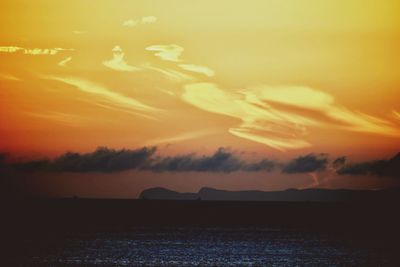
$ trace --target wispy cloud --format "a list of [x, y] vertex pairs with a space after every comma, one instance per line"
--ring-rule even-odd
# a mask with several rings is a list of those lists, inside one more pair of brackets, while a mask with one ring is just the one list
[[278, 137], [274, 136], [273, 137], [274, 133], [264, 132], [257, 133], [253, 128], [240, 127], [238, 128], [231, 128], [227, 131], [235, 136], [266, 145], [270, 147], [281, 151], [285, 151], [287, 149], [299, 149], [309, 147], [312, 145], [307, 141], [295, 138], [283, 137]]
[[326, 93], [311, 88], [298, 86], [292, 87], [275, 87], [267, 86], [248, 89], [244, 89], [238, 92], [226, 91], [211, 83], [196, 83], [186, 85], [184, 94], [182, 96], [183, 100], [203, 110], [236, 118], [242, 121], [238, 127], [229, 128], [228, 132], [236, 136], [266, 145], [279, 150], [304, 148], [312, 145], [304, 138], [308, 131], [308, 127], [323, 127], [330, 126], [338, 129], [400, 137], [400, 131], [393, 124], [386, 120], [350, 110], [336, 104], [333, 97]]
[[216, 130], [203, 130], [199, 131], [196, 131], [188, 132], [180, 134], [173, 136], [166, 137], [154, 139], [151, 140], [146, 142], [146, 145], [152, 145], [167, 144], [180, 142], [184, 141], [191, 140], [203, 137], [214, 134]]
[[59, 66], [63, 67], [67, 66], [65, 65], [72, 60], [72, 57], [68, 57], [64, 59], [58, 63]]
[[62, 51], [74, 51], [74, 49], [56, 48], [47, 48], [43, 49], [39, 48], [35, 48], [31, 49], [24, 49], [24, 54], [35, 55], [55, 55]]
[[7, 53], [14, 53], [24, 49], [25, 48], [14, 46], [1, 46], [0, 48], [0, 52]]
[[144, 66], [145, 69], [155, 71], [162, 74], [168, 79], [175, 82], [187, 82], [194, 81], [194, 77], [191, 76], [176, 70], [171, 69], [167, 68], [161, 68], [148, 64]]
[[21, 79], [13, 75], [4, 73], [0, 73], [0, 79], [8, 80], [13, 81], [21, 81]]
[[215, 75], [215, 72], [211, 69], [207, 67], [198, 65], [190, 64], [179, 64], [178, 66], [183, 69], [187, 71], [195, 72], [198, 73], [203, 74], [209, 77], [211, 77]]
[[171, 81], [182, 83], [185, 82], [191, 82], [195, 80], [193, 76], [187, 74], [177, 70], [170, 68], [160, 67], [149, 63], [138, 66], [132, 66], [127, 63], [124, 58], [125, 55], [121, 47], [117, 45], [112, 50], [113, 54], [113, 58], [109, 60], [103, 61], [103, 65], [114, 70], [119, 71], [129, 72], [144, 71], [153, 71], [161, 74]]
[[72, 77], [49, 76], [45, 76], [45, 78], [62, 82], [70, 85], [75, 87], [81, 91], [95, 95], [117, 107], [126, 109], [127, 110], [139, 111], [153, 114], [161, 111], [160, 109], [144, 104], [137, 100], [123, 95], [119, 93], [113, 91], [101, 85], [83, 79]]
[[[274, 104], [281, 104], [297, 108], [297, 113], [308, 110], [314, 111], [315, 113], [321, 115], [317, 118], [307, 114], [308, 120], [300, 122], [305, 125], [314, 125], [321, 126], [329, 123], [339, 128], [346, 130], [358, 132], [372, 133], [389, 136], [400, 136], [400, 131], [394, 124], [387, 120], [356, 111], [353, 111], [343, 106], [336, 104], [334, 97], [322, 91], [307, 87], [301, 86], [281, 86], [277, 87], [265, 86], [251, 89], [251, 92], [260, 102]], [[285, 112], [295, 113], [293, 109], [288, 108]]]
[[129, 19], [127, 20], [122, 23], [122, 26], [127, 27], [135, 27], [139, 22], [137, 20]]
[[169, 61], [178, 62], [182, 60], [178, 59], [184, 50], [184, 48], [178, 45], [174, 44], [169, 44], [171, 45], [153, 45], [146, 48], [147, 51], [151, 51], [155, 52], [154, 55], [161, 58], [162, 60]]
[[392, 112], [395, 117], [396, 118], [400, 120], [400, 113], [395, 110], [392, 111]]
[[77, 35], [87, 34], [86, 33], [88, 32], [86, 31], [78, 30], [74, 30], [73, 33]]
[[122, 26], [127, 27], [134, 27], [140, 24], [151, 24], [156, 22], [157, 21], [157, 17], [153, 16], [145, 16], [139, 19], [128, 19], [124, 21], [123, 20]]
[[0, 47], [0, 52], [9, 53], [16, 53], [20, 51], [21, 51], [25, 54], [32, 55], [55, 55], [62, 51], [74, 51], [74, 49], [58, 48], [25, 48], [13, 46], [4, 46]]
[[206, 111], [224, 115], [236, 118], [243, 122], [238, 127], [228, 128], [228, 132], [236, 136], [267, 145], [273, 148], [280, 150], [310, 147], [309, 143], [298, 138], [303, 133], [298, 130], [295, 124], [291, 123], [269, 108], [264, 108], [247, 101], [242, 94], [235, 94], [219, 89], [215, 84], [209, 83], [198, 83], [185, 86], [185, 92], [183, 95], [183, 100]]
[[157, 17], [153, 16], [145, 16], [141, 18], [141, 23], [144, 24], [148, 24], [155, 23], [157, 21]]
[[72, 126], [77, 126], [83, 121], [83, 117], [78, 115], [60, 112], [49, 111], [47, 112], [26, 112], [26, 114], [30, 116], [44, 119], [49, 120], [60, 123]]
[[107, 67], [117, 71], [122, 71], [133, 72], [141, 70], [140, 68], [128, 65], [125, 61], [124, 58], [124, 54], [120, 46], [115, 46], [112, 50], [113, 54], [113, 58], [109, 60], [104, 61], [103, 64]]

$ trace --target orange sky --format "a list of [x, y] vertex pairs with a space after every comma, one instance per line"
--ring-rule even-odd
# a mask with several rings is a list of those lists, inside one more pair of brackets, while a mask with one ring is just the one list
[[283, 158], [314, 151], [368, 158], [394, 154], [400, 147], [400, 34], [400, 1], [217, 1], [42, 1], [11, 1], [2, 5], [0, 17], [0, 150], [23, 154], [56, 155], [68, 150], [90, 151], [99, 146], [135, 148], [146, 145], [160, 145], [167, 153], [188, 152], [209, 152], [220, 146], [272, 155]]

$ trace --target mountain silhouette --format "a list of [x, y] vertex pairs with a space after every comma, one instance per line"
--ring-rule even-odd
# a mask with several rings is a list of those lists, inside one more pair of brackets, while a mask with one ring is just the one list
[[164, 188], [158, 187], [144, 190], [139, 197], [140, 199], [157, 200], [195, 200], [218, 201], [273, 201], [304, 202], [311, 201], [324, 202], [353, 201], [394, 200], [399, 198], [399, 190], [395, 189], [381, 190], [360, 190], [338, 189], [289, 189], [281, 191], [260, 191], [256, 190], [240, 191], [233, 191], [223, 190], [205, 187], [201, 188], [197, 193], [181, 193]]
[[196, 193], [182, 193], [176, 192], [165, 188], [159, 187], [155, 187], [157, 188], [153, 188], [142, 191], [139, 197], [140, 199], [167, 200], [195, 200], [199, 198], [199, 195]]

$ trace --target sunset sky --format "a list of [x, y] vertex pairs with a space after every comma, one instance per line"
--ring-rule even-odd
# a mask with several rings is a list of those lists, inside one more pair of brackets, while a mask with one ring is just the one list
[[[168, 156], [187, 154], [209, 155], [222, 147], [247, 159], [268, 158], [284, 162], [303, 155], [324, 153], [333, 159], [344, 155], [353, 162], [392, 158], [400, 149], [400, 3], [396, 0], [376, 1], [350, 0], [316, 1], [187, 1], [181, 0], [159, 1], [53, 1], [49, 0], [19, 1], [3, 2], [0, 15], [0, 150], [16, 158], [55, 157], [69, 151], [88, 153], [100, 146], [112, 149], [133, 149], [157, 146], [157, 155]], [[293, 177], [283, 173], [267, 174], [234, 172], [229, 174], [202, 173], [184, 181], [185, 173], [153, 173], [136, 171], [99, 174], [101, 180], [106, 176], [115, 176], [115, 188], [109, 195], [118, 195], [118, 191], [124, 188], [124, 196], [151, 186], [164, 186], [179, 190], [195, 190], [203, 185], [232, 189], [275, 189], [314, 186], [314, 172], [302, 173], [293, 183]], [[376, 186], [375, 177], [347, 177], [337, 187]], [[70, 176], [91, 176], [87, 178], [70, 178], [86, 182], [81, 187], [89, 187], [95, 174], [74, 174]], [[71, 194], [80, 186], [70, 187], [64, 183], [57, 188], [70, 188], [66, 194]], [[99, 192], [111, 186], [98, 181]], [[34, 174], [39, 180], [55, 174]], [[126, 184], [132, 184], [136, 191], [126, 190]], [[64, 172], [57, 175], [65, 177], [70, 174]], [[141, 182], [134, 182], [139, 175]]]

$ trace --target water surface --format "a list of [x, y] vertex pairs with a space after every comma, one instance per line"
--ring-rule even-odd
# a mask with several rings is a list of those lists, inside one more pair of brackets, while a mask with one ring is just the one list
[[337, 236], [308, 231], [253, 228], [136, 228], [124, 231], [71, 233], [58, 237], [49, 237], [38, 240], [30, 239], [25, 240], [21, 245], [27, 249], [24, 265], [47, 266], [387, 266], [392, 265], [391, 259], [385, 250], [375, 246], [352, 241], [351, 238], [338, 238]]

